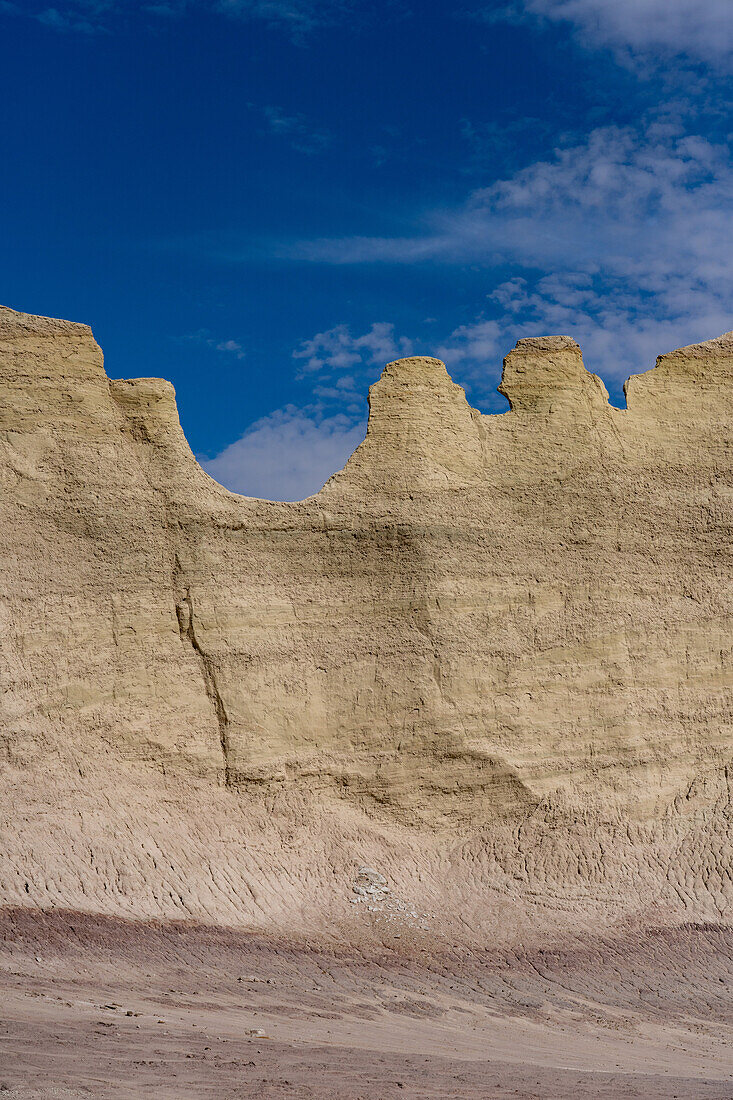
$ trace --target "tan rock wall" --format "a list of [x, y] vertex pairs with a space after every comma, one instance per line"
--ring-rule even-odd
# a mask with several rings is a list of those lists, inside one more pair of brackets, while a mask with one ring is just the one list
[[[301, 503], [283, 504], [235, 497], [198, 468], [180, 429], [172, 386], [158, 380], [108, 381], [89, 328], [2, 310], [0, 314], [0, 631], [0, 742], [13, 783], [39, 783], [40, 774], [70, 775], [128, 768], [196, 784], [198, 805], [208, 782], [242, 805], [289, 805], [302, 798], [391, 826], [448, 835], [519, 826], [536, 812], [613, 827], [702, 813], [720, 855], [720, 801], [733, 748], [731, 532], [732, 514], [733, 335], [673, 353], [630, 381], [628, 410], [611, 408], [601, 381], [584, 370], [579, 347], [566, 336], [521, 341], [505, 361], [502, 387], [513, 408], [503, 415], [481, 416], [435, 358], [390, 363], [371, 392], [367, 439], [319, 494]], [[696, 860], [704, 859], [696, 816]], [[708, 799], [689, 798], [708, 784]]]

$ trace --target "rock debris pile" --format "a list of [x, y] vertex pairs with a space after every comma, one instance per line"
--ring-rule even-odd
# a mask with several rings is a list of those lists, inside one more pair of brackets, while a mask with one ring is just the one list
[[391, 889], [387, 883], [387, 879], [377, 871], [367, 866], [360, 866], [351, 890], [358, 896], [350, 900], [355, 904], [364, 903], [369, 912], [382, 915], [387, 924], [416, 928], [428, 931], [430, 917], [427, 913], [419, 912], [415, 907], [392, 895]]

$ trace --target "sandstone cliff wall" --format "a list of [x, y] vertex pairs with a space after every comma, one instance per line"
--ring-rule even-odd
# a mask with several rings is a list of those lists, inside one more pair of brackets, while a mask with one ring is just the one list
[[[569, 896], [608, 906], [623, 882], [627, 907], [719, 917], [730, 901], [729, 766], [733, 752], [731, 529], [733, 513], [733, 334], [674, 352], [627, 384], [628, 409], [611, 408], [602, 382], [584, 368], [579, 347], [566, 336], [521, 340], [505, 361], [501, 385], [512, 411], [481, 416], [435, 358], [411, 358], [389, 364], [371, 391], [367, 438], [319, 494], [293, 505], [238, 497], [215, 483], [198, 466], [181, 431], [172, 386], [160, 380], [110, 381], [88, 327], [1, 310], [0, 315], [0, 726], [5, 838], [0, 883], [4, 900], [265, 922], [286, 921], [303, 889], [313, 899], [365, 851], [403, 877], [405, 889], [435, 900], [450, 881], [475, 929], [496, 899], [526, 890], [565, 908]], [[305, 871], [296, 869], [305, 845], [314, 854]]]

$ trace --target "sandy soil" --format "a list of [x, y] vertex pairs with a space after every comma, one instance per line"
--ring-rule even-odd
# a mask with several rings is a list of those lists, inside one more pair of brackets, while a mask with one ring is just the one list
[[6, 910], [0, 914], [0, 1087], [3, 1097], [77, 1097], [236, 1098], [243, 1097], [354, 1098], [568, 1098], [576, 1097], [733, 1099], [732, 931], [716, 926], [691, 926], [560, 950], [518, 954], [465, 952], [433, 958], [424, 946], [362, 951], [289, 945], [234, 931], [184, 923], [142, 924], [70, 913]]

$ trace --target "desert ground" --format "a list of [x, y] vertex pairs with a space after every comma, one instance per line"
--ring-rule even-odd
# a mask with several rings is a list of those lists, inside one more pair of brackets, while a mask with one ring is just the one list
[[642, 933], [565, 951], [528, 953], [462, 952], [434, 956], [422, 940], [357, 954], [346, 949], [320, 950], [193, 923], [139, 923], [67, 912], [40, 913], [5, 910], [0, 927], [2, 1006], [0, 1029], [0, 1087], [7, 1098], [108, 1097], [212, 1098], [279, 1097], [349, 1100], [383, 1098], [611, 1098], [723, 1100], [733, 1097], [732, 932], [692, 926], [674, 932]]

